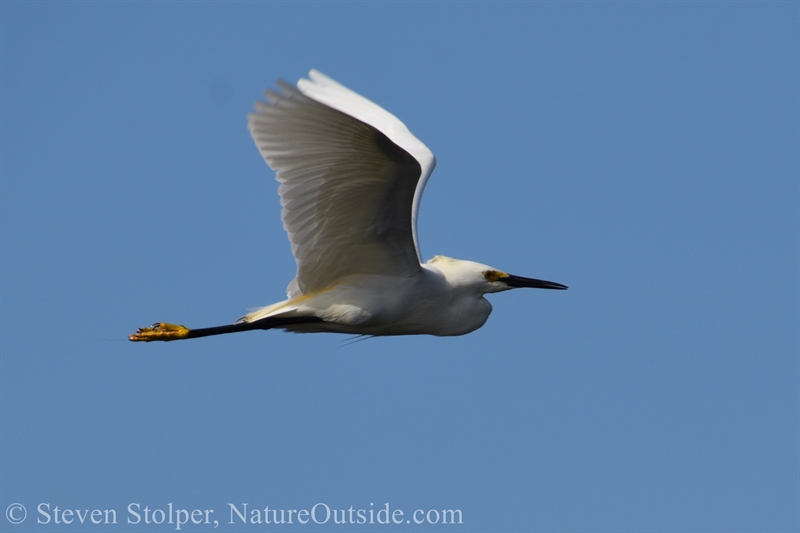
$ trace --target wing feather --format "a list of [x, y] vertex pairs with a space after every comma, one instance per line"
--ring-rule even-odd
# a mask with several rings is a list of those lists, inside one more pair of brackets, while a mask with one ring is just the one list
[[416, 232], [416, 217], [422, 189], [435, 164], [432, 153], [395, 117], [378, 106], [313, 70], [309, 80], [300, 80], [297, 89], [283, 82], [277, 83], [283, 92], [266, 91], [267, 102], [257, 102], [255, 112], [248, 115], [249, 128], [260, 153], [276, 174], [282, 206], [282, 218], [298, 267], [297, 275], [287, 289], [290, 298], [330, 287], [343, 277], [354, 274], [412, 275], [421, 269]]

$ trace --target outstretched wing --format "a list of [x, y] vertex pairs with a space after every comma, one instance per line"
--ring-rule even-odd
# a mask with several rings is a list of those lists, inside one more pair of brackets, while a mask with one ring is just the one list
[[421, 259], [417, 242], [416, 221], [421, 194], [435, 164], [433, 154], [394, 116], [375, 104], [312, 69], [309, 80], [300, 80], [297, 89], [279, 80], [282, 93], [266, 91], [267, 102], [256, 102], [256, 112], [247, 115], [250, 132], [261, 154], [276, 174], [282, 206], [282, 218], [299, 271], [287, 290], [290, 298], [330, 287], [343, 277], [354, 274], [410, 275], [420, 270]]

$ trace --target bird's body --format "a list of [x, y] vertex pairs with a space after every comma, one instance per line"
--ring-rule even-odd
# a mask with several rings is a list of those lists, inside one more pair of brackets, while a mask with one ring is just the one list
[[283, 210], [282, 217], [298, 267], [297, 277], [287, 287], [287, 300], [260, 309], [227, 326], [192, 329], [160, 322], [129, 336], [133, 341], [175, 340], [248, 330], [278, 328], [299, 332], [330, 332], [371, 335], [404, 335], [409, 334], [462, 335], [483, 326], [493, 308], [483, 295], [519, 287], [566, 289], [562, 284], [510, 275], [483, 264], [438, 256], [422, 264], [417, 238], [416, 221], [422, 192], [436, 162], [431, 152], [397, 118], [370, 101], [312, 69], [309, 80], [301, 80], [296, 88], [279, 82], [284, 93], [266, 92], [269, 103], [256, 103], [256, 112], [248, 115], [251, 134], [266, 162], [276, 171]]
[[484, 324], [491, 311], [491, 305], [477, 288], [458, 284], [459, 278], [448, 279], [446, 274], [456, 261], [438, 255], [412, 276], [352, 275], [324, 290], [281, 302], [259, 310], [244, 317], [244, 321], [251, 322], [270, 317], [311, 316], [320, 317], [324, 322], [300, 323], [284, 329], [301, 332], [332, 332], [375, 335], [401, 335], [410, 334], [459, 335], [471, 332]]

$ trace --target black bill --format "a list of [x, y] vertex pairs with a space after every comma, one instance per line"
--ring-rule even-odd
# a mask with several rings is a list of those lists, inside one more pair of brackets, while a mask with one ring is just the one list
[[549, 281], [542, 280], [512, 275], [507, 275], [509, 277], [499, 280], [514, 288], [534, 288], [547, 289], [566, 290], [568, 287], [562, 284]]

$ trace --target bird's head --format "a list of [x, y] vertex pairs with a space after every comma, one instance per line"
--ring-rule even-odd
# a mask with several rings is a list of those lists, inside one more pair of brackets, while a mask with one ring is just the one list
[[569, 287], [558, 283], [513, 275], [486, 265], [470, 261], [455, 259], [439, 255], [429, 260], [428, 264], [438, 269], [445, 277], [450, 284], [455, 287], [472, 288], [481, 294], [500, 292], [517, 288], [535, 288], [564, 290]]

